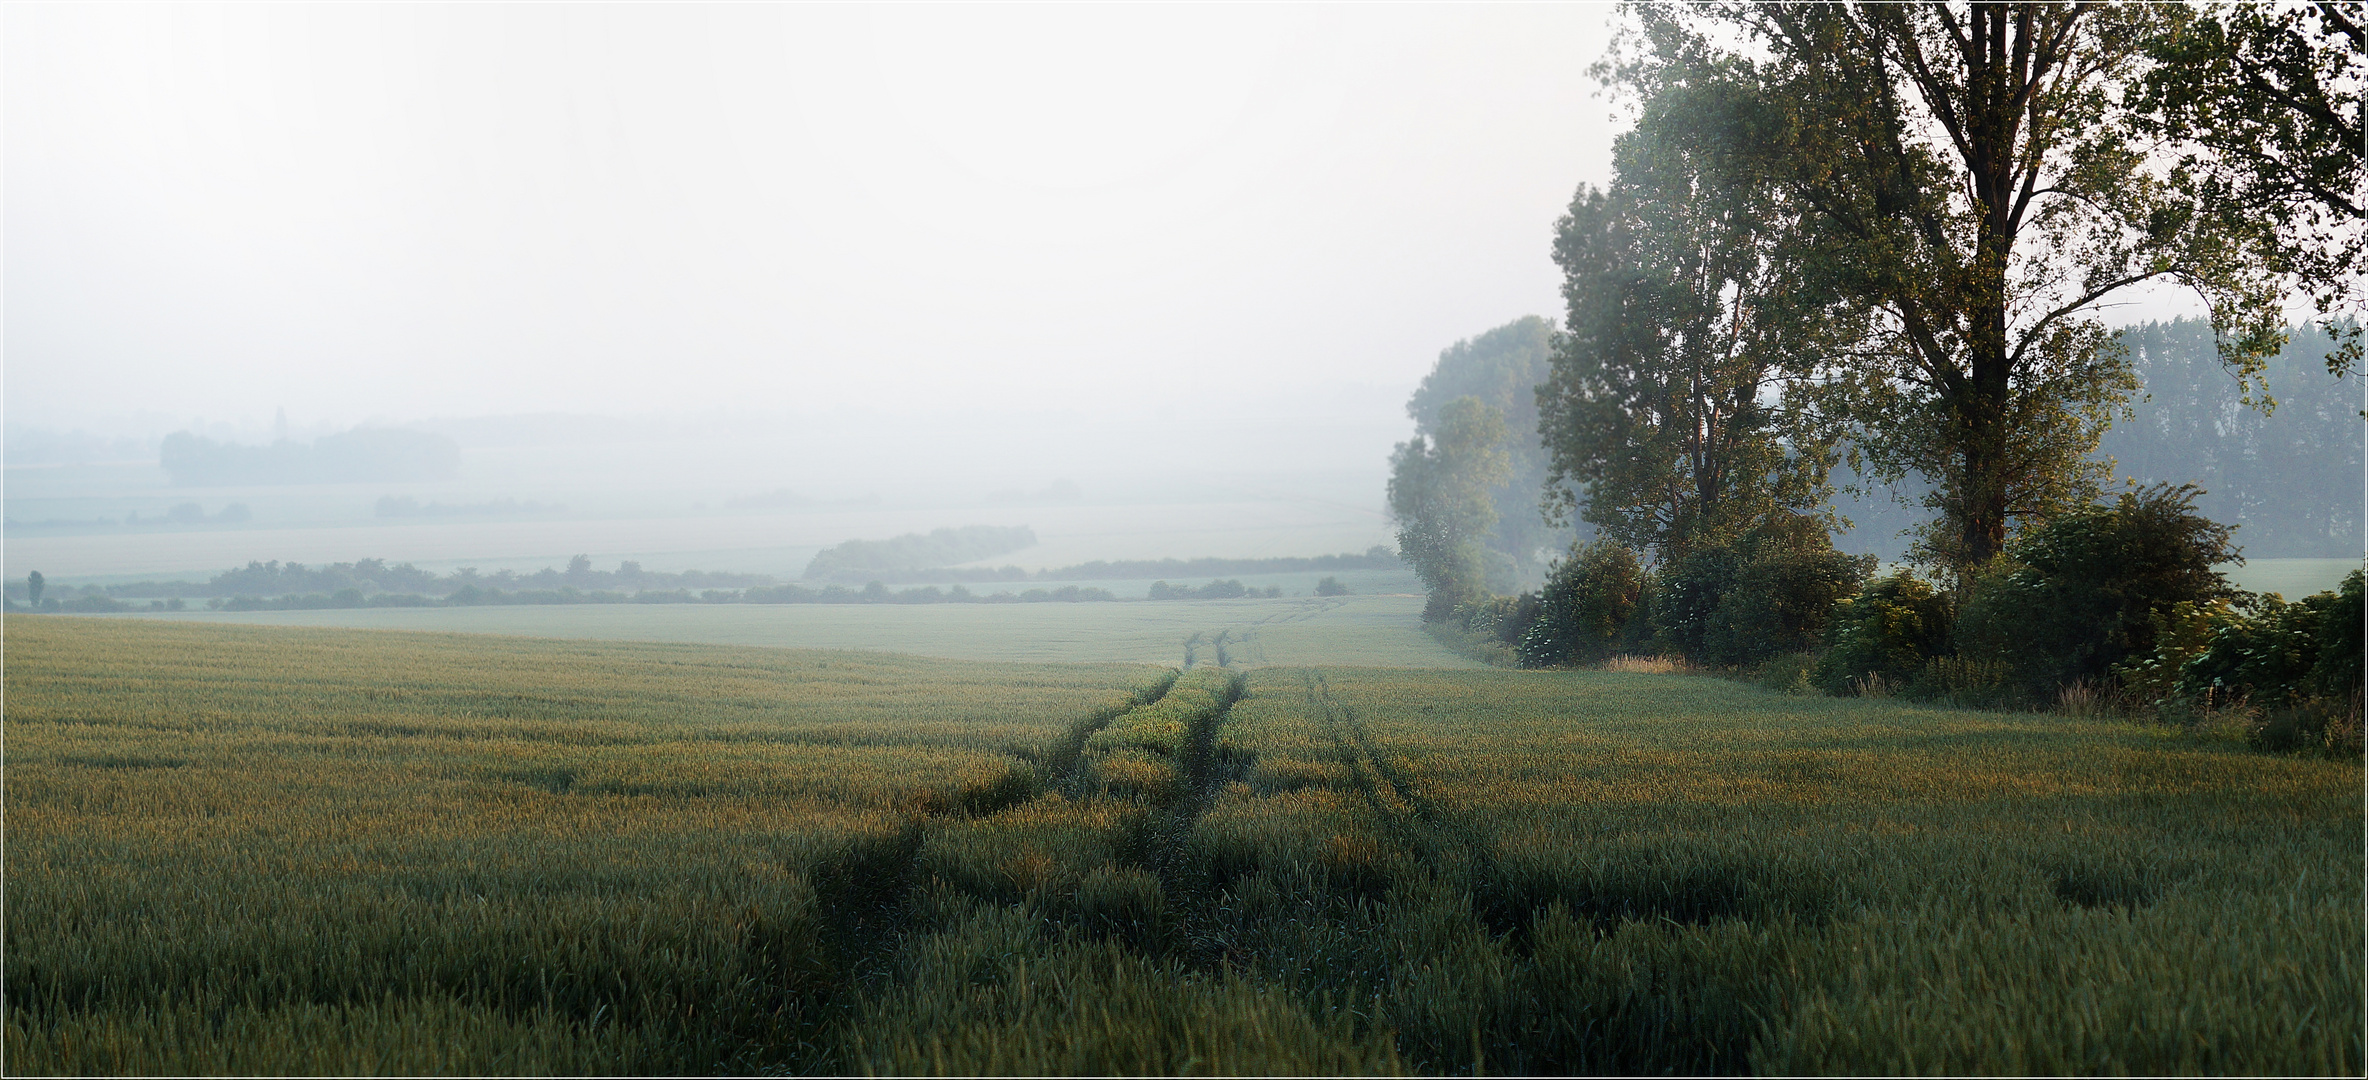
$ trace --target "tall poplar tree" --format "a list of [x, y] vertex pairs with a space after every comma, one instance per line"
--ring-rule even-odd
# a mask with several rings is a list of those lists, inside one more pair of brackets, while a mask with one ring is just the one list
[[1614, 143], [1615, 179], [1605, 191], [1582, 187], [1558, 227], [1553, 256], [1565, 273], [1566, 330], [1557, 343], [1550, 377], [1538, 390], [1540, 429], [1551, 455], [1549, 510], [1577, 513], [1607, 537], [1673, 563], [1695, 547], [1727, 542], [1772, 514], [1811, 512], [1827, 503], [1830, 448], [1804, 424], [1796, 389], [1832, 339], [1836, 311], [1799, 277], [1798, 229], [1770, 184], [1750, 131], [1766, 122], [1766, 105], [1742, 66], [1695, 57], [1646, 71], [1638, 123]]
[[1776, 195], [1800, 223], [1802, 283], [1852, 299], [1872, 320], [1856, 345], [1827, 353], [1819, 394], [1829, 415], [1853, 427], [1852, 458], [1879, 480], [1924, 475], [1939, 517], [1919, 546], [1926, 559], [1964, 571], [2001, 552], [2011, 522], [2088, 503], [2102, 471], [2088, 456], [2133, 385], [2125, 361], [2098, 317], [2101, 303], [2138, 284], [2169, 279], [2197, 290], [2210, 303], [2224, 361], [2242, 375], [2255, 374], [2284, 338], [2274, 275], [2214, 218], [2175, 196], [2148, 157], [2125, 93], [2147, 69], [2146, 47], [2162, 15], [2144, 6], [2063, 3], [1734, 4], [1637, 9], [1648, 47], [1621, 70], [1631, 81], [1664, 66], [1720, 61], [1752, 74], [1767, 110], [1753, 133]]

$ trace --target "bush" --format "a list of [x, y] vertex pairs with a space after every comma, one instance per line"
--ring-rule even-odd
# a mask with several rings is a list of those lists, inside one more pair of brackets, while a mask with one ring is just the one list
[[1326, 576], [1317, 583], [1314, 592], [1316, 596], [1338, 596], [1350, 594], [1351, 589], [1333, 576]]
[[2220, 627], [2238, 616], [2226, 599], [2208, 603], [2180, 602], [2151, 616], [2155, 649], [2113, 669], [2125, 697], [2136, 704], [2161, 710], [2171, 708], [2180, 697], [2185, 665], [2203, 653]]
[[2006, 666], [2009, 680], [2028, 693], [2047, 699], [2061, 686], [2104, 681], [2117, 666], [2152, 653], [2162, 617], [2179, 604], [2204, 605], [2236, 594], [2212, 565], [2236, 558], [2229, 528], [2195, 513], [2192, 502], [2202, 491], [2192, 485], [2159, 485], [2121, 495], [2112, 506], [2096, 506], [2057, 517], [2025, 532], [2010, 545], [2006, 556], [1976, 576], [1956, 630], [1957, 647], [1970, 658]]
[[1720, 666], [1750, 666], [1781, 654], [1812, 649], [1824, 635], [1837, 602], [1857, 592], [1875, 566], [1873, 557], [1854, 557], [1835, 551], [1823, 523], [1809, 516], [1784, 514], [1770, 518], [1729, 545], [1696, 549], [1663, 574], [1653, 608], [1653, 621], [1661, 647], [1701, 663]]
[[1697, 548], [1661, 570], [1656, 579], [1650, 620], [1657, 648], [1691, 658], [1701, 656], [1714, 612], [1739, 573], [1741, 557], [1733, 548], [1723, 547]]
[[1905, 569], [1870, 584], [1847, 602], [1838, 606], [1827, 636], [1828, 647], [1811, 678], [1814, 685], [1832, 694], [1858, 694], [1869, 686], [1906, 687], [1922, 674], [1932, 658], [1951, 655], [1950, 638], [1953, 611], [1948, 598]]
[[2303, 684], [2303, 690], [2311, 695], [2333, 699], [2361, 695], [2363, 688], [2364, 674], [2368, 674], [2368, 653], [2363, 646], [2364, 620], [2368, 620], [2368, 600], [2362, 570], [2353, 570], [2345, 578], [2326, 606], [2319, 634], [2319, 656]]
[[1763, 688], [1786, 693], [1805, 693], [1814, 689], [1810, 679], [1819, 658], [1815, 654], [1806, 652], [1793, 652], [1776, 656], [1762, 665], [1757, 674], [1757, 680]]
[[1640, 648], [1649, 610], [1649, 581], [1635, 552], [1623, 544], [1598, 541], [1577, 547], [1554, 565], [1536, 603], [1534, 616], [1519, 637], [1520, 663], [1527, 668], [1598, 662], [1616, 653]]
[[1517, 645], [1537, 618], [1541, 604], [1539, 595], [1532, 593], [1513, 596], [1498, 596], [1459, 605], [1452, 615], [1452, 622], [1476, 637], [1510, 646]]
[[1780, 655], [1812, 649], [1822, 637], [1839, 602], [1857, 592], [1874, 567], [1874, 557], [1855, 557], [1835, 552], [1820, 532], [1815, 545], [1768, 545], [1744, 558], [1734, 582], [1711, 613], [1700, 646], [1701, 661], [1714, 665], [1752, 665]]
[[2206, 646], [2182, 665], [2176, 695], [2187, 700], [2244, 700], [2263, 709], [2291, 708], [2318, 699], [2343, 698], [2357, 692], [2361, 685], [2362, 574], [2354, 570], [2338, 591], [2322, 592], [2289, 604], [2273, 594], [2255, 599], [2249, 614], [2236, 609], [2219, 619]]

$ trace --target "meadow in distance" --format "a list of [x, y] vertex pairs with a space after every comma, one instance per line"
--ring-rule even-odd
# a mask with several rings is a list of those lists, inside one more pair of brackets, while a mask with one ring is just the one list
[[[1582, 184], [1549, 234], [1566, 309], [1503, 324], [1449, 346], [1404, 406], [1414, 431], [1386, 461], [1387, 546], [1368, 547], [1371, 510], [1247, 495], [1258, 475], [1224, 477], [1202, 501], [1089, 503], [1067, 480], [960, 504], [1043, 507], [1044, 541], [1012, 511], [923, 525], [914, 506], [821, 506], [785, 488], [644, 529], [674, 535], [897, 522], [730, 571], [478, 566], [258, 561], [199, 580], [108, 573], [103, 559], [196, 536], [209, 554], [256, 535], [244, 492], [411, 484], [374, 505], [454, 546], [576, 527], [556, 498], [421, 495], [469, 458], [451, 436], [375, 430], [248, 447], [180, 431], [158, 446], [158, 467], [214, 501], [167, 515], [9, 522], [56, 553], [93, 536], [88, 574], [10, 574], [0, 629], [6, 759], [0, 782], [0, 1070], [13, 1075], [1870, 1075], [2360, 1075], [2368, 1070], [2368, 798], [2363, 776], [2364, 476], [2359, 191], [2359, 5], [1735, 4], [1625, 6], [1625, 31], [1592, 76], [1624, 102], [1604, 185]], [[2100, 303], [2157, 278], [2202, 291], [2211, 316], [2107, 327]], [[1119, 552], [1127, 517], [1171, 547]]]

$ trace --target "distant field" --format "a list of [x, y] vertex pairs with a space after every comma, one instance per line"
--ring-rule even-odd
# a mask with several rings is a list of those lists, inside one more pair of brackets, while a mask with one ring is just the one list
[[[11, 574], [37, 570], [60, 582], [174, 576], [202, 578], [258, 559], [320, 564], [377, 557], [444, 571], [459, 565], [526, 570], [565, 565], [571, 554], [588, 553], [602, 570], [632, 558], [655, 570], [705, 569], [797, 577], [817, 550], [851, 539], [884, 539], [898, 534], [972, 524], [1031, 525], [1041, 543], [985, 563], [1040, 569], [1103, 559], [1307, 556], [1357, 551], [1393, 541], [1382, 509], [1312, 498], [1285, 497], [1204, 502], [1027, 506], [870, 507], [515, 521], [365, 520], [334, 525], [59, 535], [17, 530], [3, 541]], [[91, 517], [97, 510], [58, 510]], [[34, 517], [47, 511], [11, 511]]]
[[1127, 662], [1180, 665], [1195, 634], [1209, 643], [1200, 659], [1215, 660], [1215, 639], [1229, 637], [1228, 656], [1248, 664], [1353, 665], [1417, 667], [1478, 667], [1440, 645], [1420, 629], [1420, 597], [1354, 595], [1334, 598], [1096, 603], [889, 605], [584, 605], [222, 613], [198, 611], [108, 618], [266, 625], [388, 629], [597, 639], [892, 651], [959, 659], [1028, 662]]
[[9, 615], [5, 624], [7, 1073], [1548, 1073], [2361, 1074], [2363, 776], [2358, 763], [2281, 757], [2130, 724], [1781, 695], [1714, 679], [1620, 673], [998, 664], [859, 653]]
[[2218, 568], [2238, 587], [2255, 592], [2276, 592], [2291, 600], [2338, 587], [2344, 575], [2363, 565], [2359, 559], [2326, 559], [2286, 558], [2249, 560], [2245, 565], [2225, 565]]

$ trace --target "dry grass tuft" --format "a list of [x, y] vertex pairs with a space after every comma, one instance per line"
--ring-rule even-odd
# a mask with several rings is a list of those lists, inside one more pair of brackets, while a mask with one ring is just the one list
[[1616, 655], [1603, 662], [1601, 670], [1613, 672], [1662, 674], [1676, 673], [1682, 670], [1681, 664], [1671, 658], [1651, 656]]

